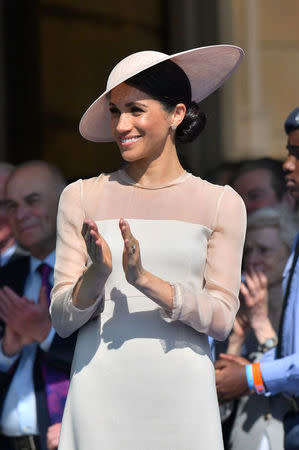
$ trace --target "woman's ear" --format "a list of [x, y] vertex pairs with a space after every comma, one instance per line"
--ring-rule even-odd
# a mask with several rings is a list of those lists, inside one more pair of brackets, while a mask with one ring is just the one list
[[183, 120], [185, 116], [186, 112], [186, 108], [185, 104], [181, 103], [180, 103], [176, 105], [174, 110], [172, 114], [173, 115], [172, 120], [172, 125], [171, 125], [174, 129], [178, 127]]

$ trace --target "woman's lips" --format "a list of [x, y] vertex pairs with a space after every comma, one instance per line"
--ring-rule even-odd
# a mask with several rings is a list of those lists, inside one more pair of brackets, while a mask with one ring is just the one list
[[133, 136], [131, 137], [124, 137], [119, 139], [120, 143], [122, 147], [127, 147], [137, 142], [141, 137], [142, 136]]

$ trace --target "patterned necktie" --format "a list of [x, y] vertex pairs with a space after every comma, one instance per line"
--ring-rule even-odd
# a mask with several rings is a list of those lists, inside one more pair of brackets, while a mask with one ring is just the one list
[[[65, 372], [46, 365], [46, 359], [45, 356], [42, 365], [42, 372], [45, 385], [47, 404], [50, 420], [50, 424], [60, 423], [62, 421], [62, 417], [69, 386], [69, 378]], [[49, 281], [49, 275], [52, 269], [48, 264], [43, 263], [38, 266], [37, 270], [41, 276], [42, 280], [42, 284], [46, 289], [48, 300], [50, 303], [50, 294], [52, 287]]]

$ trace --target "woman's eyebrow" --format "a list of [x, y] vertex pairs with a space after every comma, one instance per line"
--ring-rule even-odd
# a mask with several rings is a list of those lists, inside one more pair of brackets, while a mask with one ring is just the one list
[[137, 101], [133, 101], [135, 102], [130, 102], [125, 104], [126, 107], [130, 107], [135, 105], [139, 105], [145, 108], [147, 108], [147, 105], [143, 104], [144, 103]]
[[[136, 105], [143, 106], [141, 107], [147, 108], [147, 105], [143, 104], [144, 103], [137, 101], [133, 101], [135, 102], [129, 102], [125, 104], [126, 107], [130, 107]], [[109, 106], [118, 106], [113, 103], [114, 102], [109, 102]]]

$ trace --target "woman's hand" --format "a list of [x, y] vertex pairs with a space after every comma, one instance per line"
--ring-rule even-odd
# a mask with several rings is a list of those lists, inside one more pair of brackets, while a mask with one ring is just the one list
[[135, 287], [147, 297], [152, 300], [167, 311], [171, 311], [173, 307], [173, 289], [170, 283], [161, 279], [143, 268], [141, 260], [140, 249], [139, 243], [131, 232], [128, 222], [123, 219], [120, 219], [119, 224], [120, 229], [124, 243], [123, 256], [123, 267], [127, 281]]
[[246, 283], [241, 283], [240, 291], [243, 297], [244, 302], [246, 307], [248, 319], [251, 327], [255, 328], [255, 324], [256, 325], [264, 321], [268, 318], [268, 281], [266, 275], [262, 272], [251, 269], [249, 273], [245, 273], [245, 279]]
[[94, 265], [98, 266], [101, 272], [111, 273], [112, 269], [112, 257], [110, 249], [108, 245], [104, 239], [99, 232], [96, 223], [92, 220], [88, 219], [84, 221], [82, 228], [81, 233], [85, 241], [88, 253]]
[[81, 232], [86, 244], [87, 251], [92, 262], [84, 273], [82, 277], [80, 277], [73, 291], [72, 302], [78, 309], [85, 309], [91, 306], [103, 292], [107, 279], [111, 273], [112, 269], [112, 256], [109, 246], [99, 232], [97, 226], [94, 221], [88, 219], [84, 221]]
[[123, 267], [127, 281], [132, 285], [141, 284], [141, 280], [145, 272], [142, 266], [140, 251], [139, 243], [136, 239], [131, 232], [128, 222], [123, 219], [120, 219], [119, 224], [120, 229], [124, 243], [123, 256], [122, 260], [123, 262]]
[[247, 312], [249, 323], [255, 334], [260, 344], [263, 344], [267, 339], [277, 336], [268, 316], [268, 281], [266, 275], [262, 272], [251, 269], [249, 274], [245, 274], [246, 285], [242, 282], [240, 291], [243, 297]]

